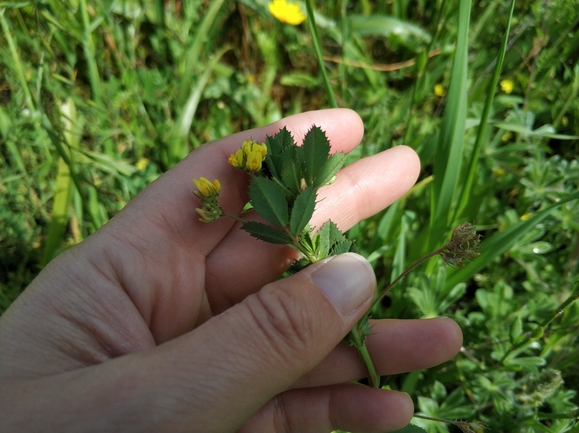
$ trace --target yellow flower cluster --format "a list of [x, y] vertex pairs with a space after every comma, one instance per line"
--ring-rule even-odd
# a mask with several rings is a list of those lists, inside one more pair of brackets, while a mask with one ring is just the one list
[[249, 172], [256, 172], [261, 170], [263, 161], [267, 153], [267, 147], [265, 143], [260, 144], [253, 140], [245, 140], [241, 147], [235, 154], [231, 154], [228, 160], [229, 164], [236, 168], [239, 168]]
[[202, 207], [200, 208], [195, 208], [196, 212], [200, 215], [200, 221], [205, 222], [211, 222], [217, 220], [224, 214], [219, 203], [219, 196], [221, 188], [220, 182], [216, 179], [212, 182], [202, 176], [201, 178], [192, 180], [198, 189], [193, 193], [201, 199]]
[[216, 179], [212, 182], [202, 176], [200, 179], [193, 179], [194, 184], [196, 185], [198, 189], [195, 193], [198, 197], [202, 199], [207, 198], [214, 196], [218, 196], [220, 192], [221, 187], [220, 182]]
[[302, 23], [306, 19], [306, 15], [302, 11], [299, 5], [294, 3], [288, 2], [285, 0], [274, 0], [269, 3], [269, 9], [273, 16], [283, 23], [285, 23], [296, 26]]

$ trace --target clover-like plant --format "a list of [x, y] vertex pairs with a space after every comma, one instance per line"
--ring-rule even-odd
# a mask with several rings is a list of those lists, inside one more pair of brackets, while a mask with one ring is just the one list
[[[195, 194], [201, 201], [201, 207], [196, 209], [202, 222], [212, 222], [223, 216], [229, 217], [241, 222], [241, 228], [257, 239], [274, 244], [288, 245], [301, 255], [287, 272], [294, 273], [318, 261], [334, 255], [357, 251], [356, 247], [330, 219], [317, 230], [308, 224], [315, 210], [318, 189], [334, 181], [346, 158], [345, 153], [330, 154], [330, 144], [324, 132], [314, 125], [305, 136], [302, 146], [297, 145], [288, 130], [284, 128], [263, 143], [250, 140], [244, 141], [238, 151], [230, 156], [228, 161], [231, 166], [246, 171], [251, 177], [249, 188], [250, 206], [270, 224], [244, 219], [242, 215], [232, 215], [220, 206], [219, 197], [221, 186], [217, 179], [212, 182], [205, 178], [192, 180], [198, 188]], [[423, 257], [413, 264], [377, 296], [372, 304], [373, 308], [393, 286], [417, 265], [428, 258], [438, 254], [449, 264], [463, 266], [464, 260], [476, 257], [480, 237], [472, 225], [464, 223], [454, 230], [451, 240], [444, 246]], [[357, 349], [368, 371], [368, 379], [372, 387], [380, 387], [380, 380], [366, 346], [366, 339], [371, 334], [370, 317], [371, 307], [346, 336], [345, 341]]]

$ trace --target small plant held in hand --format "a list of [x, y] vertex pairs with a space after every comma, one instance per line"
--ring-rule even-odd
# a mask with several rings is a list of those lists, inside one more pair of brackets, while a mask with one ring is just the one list
[[[249, 188], [249, 198], [252, 208], [270, 224], [247, 220], [241, 216], [231, 215], [219, 205], [219, 196], [221, 185], [217, 179], [212, 182], [205, 178], [193, 180], [198, 189], [195, 194], [201, 201], [201, 207], [196, 209], [202, 222], [211, 222], [226, 216], [242, 222], [241, 228], [257, 239], [274, 244], [286, 244], [301, 255], [289, 269], [288, 273], [295, 273], [313, 263], [331, 256], [349, 252], [356, 252], [356, 247], [332, 221], [327, 221], [318, 230], [308, 224], [314, 212], [319, 188], [332, 183], [345, 162], [345, 153], [330, 154], [330, 144], [324, 132], [314, 125], [305, 136], [302, 146], [297, 145], [288, 130], [284, 128], [272, 137], [267, 137], [265, 144], [250, 140], [244, 141], [239, 149], [227, 159], [232, 167], [246, 171], [251, 177]], [[476, 257], [480, 239], [474, 227], [467, 222], [454, 229], [451, 240], [445, 245], [414, 263], [376, 297], [372, 307], [376, 305], [391, 288], [421, 262], [439, 253], [445, 262], [460, 267], [464, 266], [464, 261]], [[380, 387], [380, 380], [366, 346], [366, 339], [371, 334], [370, 315], [371, 308], [346, 336], [345, 341], [357, 349], [367, 368], [369, 382], [374, 387]]]

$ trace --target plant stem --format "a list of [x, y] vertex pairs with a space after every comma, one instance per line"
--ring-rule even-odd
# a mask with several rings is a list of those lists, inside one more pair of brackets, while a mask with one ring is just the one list
[[313, 42], [316, 57], [319, 65], [320, 71], [325, 87], [330, 107], [333, 108], [338, 108], [338, 106], [327, 75], [322, 53], [320, 46], [320, 42], [316, 27], [314, 14], [311, 0], [306, 0], [307, 19]]
[[360, 355], [365, 365], [368, 372], [368, 377], [371, 387], [376, 388], [380, 388], [380, 378], [377, 373], [370, 355], [364, 340], [363, 339], [357, 325], [351, 329], [350, 333], [352, 340]]
[[396, 284], [417, 266], [426, 260], [434, 256], [443, 252], [448, 248], [448, 244], [445, 244], [444, 246], [422, 257], [416, 261], [407, 268], [380, 293], [373, 302], [371, 306], [369, 311], [371, 311], [383, 298], [392, 288]]
[[242, 218], [235, 215], [231, 214], [223, 209], [222, 210], [223, 216], [225, 216], [243, 224], [247, 222], [249, 221]]

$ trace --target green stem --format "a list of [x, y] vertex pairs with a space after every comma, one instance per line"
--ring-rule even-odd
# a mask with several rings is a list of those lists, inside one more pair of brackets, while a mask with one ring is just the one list
[[369, 311], [373, 310], [373, 309], [383, 298], [392, 288], [396, 284], [409, 273], [417, 266], [426, 260], [434, 256], [443, 252], [448, 248], [448, 243], [442, 247], [422, 257], [416, 261], [407, 268], [380, 293], [373, 302], [371, 307]]
[[247, 222], [249, 221], [235, 215], [231, 214], [226, 211], [222, 209], [223, 216], [225, 216], [227, 217], [243, 224]]
[[306, 8], [308, 20], [307, 19], [312, 38], [316, 57], [319, 65], [320, 71], [325, 87], [329, 102], [330, 108], [339, 108], [336, 100], [327, 75], [320, 45], [320, 42], [316, 27], [314, 14], [312, 4], [312, 0], [306, 0]]
[[371, 357], [368, 350], [364, 340], [363, 339], [357, 325], [351, 329], [350, 334], [353, 341], [366, 367], [368, 373], [368, 377], [371, 387], [376, 388], [380, 388], [380, 378], [377, 373]]

